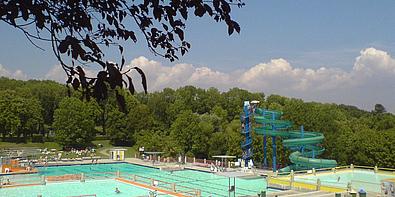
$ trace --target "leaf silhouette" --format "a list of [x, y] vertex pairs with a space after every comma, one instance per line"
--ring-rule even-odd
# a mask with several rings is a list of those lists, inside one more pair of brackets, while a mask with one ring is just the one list
[[182, 42], [184, 39], [184, 32], [179, 28], [177, 28], [174, 30], [175, 32], [179, 37]]
[[99, 102], [108, 98], [107, 87], [105, 83], [105, 82], [107, 79], [107, 72], [103, 71], [100, 71], [97, 76], [97, 79], [95, 84], [93, 88], [93, 96], [97, 99], [95, 100], [99, 101]]
[[117, 86], [122, 87], [122, 75], [118, 69], [111, 63], [107, 63], [107, 68], [109, 76], [108, 80], [112, 89], [115, 89], [116, 87]]
[[78, 72], [79, 78], [83, 89], [87, 89], [88, 87], [88, 83], [85, 76], [85, 72], [83, 71], [82, 67], [78, 66], [76, 68]]
[[66, 80], [66, 84], [70, 84], [71, 83], [73, 79], [72, 76], [69, 76], [67, 82]]
[[72, 83], [72, 85], [75, 91], [76, 90], [78, 89], [80, 85], [80, 81], [76, 78], [75, 77]]
[[125, 99], [123, 95], [119, 94], [118, 90], [116, 90], [116, 98], [120, 111], [126, 113], [126, 103]]
[[126, 75], [127, 79], [128, 77], [129, 84], [129, 88], [128, 88], [131, 94], [133, 95], [135, 92], [135, 90], [132, 79], [130, 76]]
[[145, 94], [147, 94], [147, 86], [146, 77], [144, 73], [140, 68], [136, 67], [133, 68], [140, 74], [142, 80], [142, 84], [144, 89]]

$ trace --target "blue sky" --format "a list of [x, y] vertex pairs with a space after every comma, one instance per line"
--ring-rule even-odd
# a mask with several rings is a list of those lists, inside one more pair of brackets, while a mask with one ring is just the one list
[[[304, 69], [307, 74], [310, 68], [317, 72], [320, 67], [342, 70], [339, 75], [350, 74], [356, 70], [355, 64], [366, 64], [362, 62], [357, 62], [356, 58], [363, 56], [361, 59], [375, 65], [379, 65], [370, 61], [369, 54], [377, 58], [386, 56], [378, 52], [386, 53], [390, 58], [395, 52], [395, 1], [390, 0], [370, 1], [365, 0], [351, 1], [338, 0], [282, 1], [278, 0], [254, 1], [245, 1], [246, 7], [239, 9], [233, 8], [233, 17], [241, 26], [241, 34], [227, 35], [227, 29], [225, 24], [213, 22], [207, 18], [189, 20], [187, 26], [185, 38], [191, 42], [192, 48], [189, 53], [178, 61], [172, 62], [155, 56], [149, 52], [144, 43], [140, 40], [138, 44], [126, 47], [127, 62], [132, 62], [141, 56], [166, 68], [171, 68], [184, 64], [192, 65], [193, 69], [207, 68], [214, 72], [221, 73], [232, 76], [239, 75], [261, 64], [269, 65], [272, 60], [283, 59], [294, 69]], [[47, 51], [40, 51], [30, 44], [21, 33], [0, 22], [0, 65], [11, 74], [19, 70], [23, 72], [27, 78], [45, 78], [57, 62], [47, 44], [40, 43]], [[283, 89], [290, 85], [285, 83], [284, 87], [273, 85], [252, 88], [245, 84], [240, 86], [251, 90], [282, 94], [312, 100], [352, 104], [368, 109], [377, 102], [387, 103], [395, 112], [395, 107], [389, 99], [395, 100], [392, 94], [386, 92], [391, 86], [373, 85], [375, 94], [380, 94], [365, 100], [358, 99], [363, 92], [354, 86], [352, 90], [344, 90], [345, 92], [356, 91], [355, 96], [346, 100], [336, 93], [335, 88], [331, 92], [324, 94], [319, 91], [309, 90], [298, 94], [297, 90], [288, 92]], [[222, 90], [239, 84], [240, 80], [229, 84], [219, 85], [215, 82], [201, 86], [218, 86]], [[370, 84], [374, 78], [364, 78], [364, 84]], [[377, 68], [393, 68], [392, 64], [384, 66], [377, 66]], [[190, 77], [180, 84], [192, 83]], [[294, 77], [305, 77], [309, 74], [300, 75], [296, 73]], [[368, 50], [362, 53], [367, 48], [372, 48], [378, 51]], [[384, 82], [393, 83], [390, 79]], [[377, 88], [384, 90], [377, 92]], [[282, 63], [277, 61], [272, 64]], [[361, 83], [359, 89], [363, 89]], [[110, 56], [114, 53], [109, 51]], [[335, 75], [331, 73], [326, 75]], [[263, 73], [261, 77], [267, 74]]]

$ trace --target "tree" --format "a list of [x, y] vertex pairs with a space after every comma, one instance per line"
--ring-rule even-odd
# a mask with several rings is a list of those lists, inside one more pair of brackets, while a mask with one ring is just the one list
[[[168, 136], [164, 136], [160, 131], [148, 130], [143, 130], [143, 131], [136, 133], [134, 137], [136, 140], [138, 147], [144, 147], [145, 149], [145, 151], [164, 151], [164, 150], [166, 147], [167, 140], [163, 140]], [[168, 154], [167, 151], [166, 154]]]
[[19, 138], [23, 136], [23, 140], [35, 133], [39, 132], [42, 127], [43, 122], [42, 113], [42, 109], [40, 105], [38, 100], [33, 98], [25, 98], [18, 95], [16, 91], [7, 90], [5, 91], [0, 91], [0, 112], [1, 110], [0, 119], [0, 129], [2, 130], [3, 138], [7, 135], [12, 136], [16, 136]]
[[225, 131], [226, 140], [227, 146], [227, 154], [230, 155], [236, 155], [240, 156], [242, 155], [242, 151], [240, 145], [241, 141], [245, 138], [241, 135], [240, 130], [240, 120], [238, 119], [233, 119], [228, 125]]
[[0, 90], [14, 90], [17, 95], [27, 99], [37, 99], [43, 109], [42, 111], [44, 123], [49, 126], [53, 124], [53, 115], [54, 111], [58, 106], [60, 101], [67, 95], [66, 88], [62, 85], [56, 82], [45, 80], [47, 81], [30, 80], [25, 82], [7, 78], [1, 77], [0, 80]]
[[379, 114], [385, 113], [386, 111], [385, 107], [381, 104], [375, 104], [375, 106], [373, 112]]
[[239, 117], [239, 116], [242, 111], [244, 101], [248, 101], [257, 100], [263, 102], [264, 98], [264, 95], [260, 93], [251, 93], [246, 90], [238, 88], [233, 88], [223, 94], [224, 98], [223, 105], [222, 104], [223, 109], [227, 110], [228, 114], [228, 119], [229, 121], [233, 120], [236, 116]]
[[136, 141], [134, 137], [136, 133], [140, 132], [144, 130], [149, 130], [154, 127], [154, 120], [153, 116], [151, 112], [147, 106], [143, 104], [137, 104], [126, 114], [117, 110], [118, 109], [113, 109], [113, 111], [109, 112], [108, 119], [106, 124], [109, 125], [107, 134], [110, 138], [112, 144], [114, 145], [133, 146]]
[[126, 128], [127, 122], [126, 114], [123, 113], [116, 109], [114, 109], [108, 113], [108, 118], [106, 121], [106, 125], [108, 125], [107, 130], [107, 136], [109, 136], [111, 144], [118, 145], [131, 145], [132, 143], [133, 137], [131, 132]]
[[190, 110], [185, 110], [180, 113], [177, 118], [172, 125], [170, 129], [170, 137], [177, 143], [176, 145], [181, 152], [181, 154], [192, 154], [198, 157], [203, 157], [207, 155], [208, 149], [208, 145], [207, 143], [213, 131], [213, 127], [210, 123], [200, 120], [199, 115], [195, 114]]
[[227, 137], [225, 133], [223, 132], [216, 132], [215, 134], [214, 132], [208, 142], [210, 147], [209, 150], [208, 154], [209, 156], [220, 155], [225, 155], [227, 151], [227, 142], [226, 144]]
[[30, 83], [26, 84], [26, 88], [28, 88], [33, 96], [34, 97], [39, 100], [40, 103], [43, 109], [43, 113], [44, 123], [48, 125], [51, 125], [53, 121], [53, 115], [55, 110], [58, 106], [60, 102], [66, 95], [66, 89], [61, 85], [55, 82], [51, 81], [41, 81], [31, 80]]
[[[178, 58], [178, 54], [184, 55], [191, 46], [185, 39], [184, 31], [188, 17], [192, 10], [196, 17], [210, 16], [217, 22], [223, 21], [227, 24], [229, 36], [235, 31], [240, 32], [240, 25], [231, 18], [231, 5], [243, 6], [242, 0], [214, 0], [210, 3], [202, 0], [173, 0], [169, 1], [149, 0], [140, 1], [114, 0], [103, 1], [91, 0], [77, 0], [73, 1], [65, 0], [54, 1], [46, 0], [28, 0], [24, 1], [10, 0], [0, 1], [0, 20], [21, 31], [31, 43], [38, 47], [33, 40], [48, 41], [51, 45], [54, 53], [68, 77], [67, 84], [71, 84], [76, 89], [82, 88], [85, 98], [93, 96], [99, 101], [107, 98], [107, 87], [104, 83], [109, 82], [111, 89], [123, 86], [123, 74], [128, 79], [130, 92], [134, 93], [132, 79], [127, 74], [132, 68], [141, 74], [143, 87], [147, 91], [146, 79], [142, 70], [137, 67], [133, 67], [129, 70], [124, 71], [125, 60], [123, 56], [124, 49], [123, 45], [129, 42], [137, 43], [138, 37], [142, 36], [148, 47], [154, 54], [173, 61]], [[96, 63], [102, 67], [102, 71], [99, 71], [96, 78], [88, 79], [82, 67], [87, 63]], [[121, 58], [119, 64], [109, 61], [103, 51], [107, 48], [118, 48]], [[120, 109], [124, 111], [124, 103], [123, 96], [117, 94], [117, 99], [120, 104]], [[72, 61], [68, 64], [66, 60]], [[76, 66], [77, 62], [81, 65]]]
[[97, 115], [95, 114], [91, 104], [87, 102], [84, 102], [76, 98], [71, 97], [69, 98], [64, 98], [61, 102], [59, 108], [55, 110], [53, 128], [54, 128], [56, 141], [65, 147], [69, 147], [82, 148], [89, 146], [94, 139], [95, 135], [95, 122], [94, 120]]

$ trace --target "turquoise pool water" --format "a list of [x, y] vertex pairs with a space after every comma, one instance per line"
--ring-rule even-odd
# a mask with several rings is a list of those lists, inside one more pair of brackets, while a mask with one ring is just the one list
[[[130, 197], [147, 196], [149, 195], [149, 191], [141, 188], [135, 187], [131, 185], [119, 182], [112, 179], [102, 180], [87, 181], [83, 183], [79, 182], [48, 183], [47, 185], [31, 186], [15, 188], [0, 189], [0, 196], [5, 197], [36, 197], [41, 194], [44, 197], [64, 197], [94, 194], [98, 197]], [[118, 187], [121, 192], [119, 193], [115, 193], [115, 188]], [[159, 195], [162, 196], [168, 196], [166, 195]]]
[[374, 171], [366, 170], [362, 170], [356, 169], [353, 171], [347, 171], [332, 173], [318, 174], [315, 176], [313, 175], [295, 176], [295, 181], [297, 181], [316, 184], [318, 177], [320, 180], [322, 185], [326, 185], [339, 187], [346, 188], [348, 183], [351, 182], [352, 188], [357, 191], [362, 188], [366, 191], [377, 192], [379, 193], [381, 189], [380, 185], [382, 180], [390, 178], [395, 178], [395, 173], [394, 175], [378, 173], [374, 173]]
[[[42, 175], [49, 176], [55, 176], [69, 174], [75, 174], [84, 173], [88, 180], [111, 179], [115, 177], [115, 172], [120, 171], [122, 175], [128, 174], [129, 177], [132, 174], [172, 183], [179, 185], [201, 190], [203, 196], [209, 196], [228, 197], [228, 189], [229, 179], [226, 177], [217, 175], [210, 173], [191, 170], [176, 171], [174, 172], [161, 171], [158, 169], [136, 165], [125, 163], [118, 163], [116, 164], [105, 164], [83, 165], [60, 166], [54, 167], [40, 167], [38, 177]], [[236, 196], [240, 196], [255, 195], [261, 191], [266, 189], [266, 180], [262, 177], [254, 179], [250, 179], [236, 178]], [[20, 190], [24, 190], [28, 187], [22, 188], [21, 186]], [[83, 182], [80, 187], [84, 188]], [[77, 186], [80, 183], [76, 183]]]

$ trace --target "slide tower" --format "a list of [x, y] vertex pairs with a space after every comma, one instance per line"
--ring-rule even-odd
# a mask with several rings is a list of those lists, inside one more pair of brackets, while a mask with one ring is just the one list
[[[315, 158], [319, 155], [323, 153], [325, 149], [320, 146], [324, 139], [324, 135], [322, 133], [313, 131], [305, 131], [302, 125], [299, 130], [292, 130], [292, 122], [286, 120], [282, 120], [281, 117], [283, 113], [279, 111], [269, 110], [257, 108], [253, 110], [249, 110], [249, 122], [251, 115], [253, 115], [255, 124], [254, 130], [256, 134], [263, 136], [263, 166], [268, 168], [267, 157], [267, 145], [268, 137], [271, 137], [272, 143], [272, 167], [273, 171], [277, 171], [277, 151], [276, 142], [277, 138], [282, 138], [282, 143], [284, 147], [293, 151], [289, 157], [291, 164], [284, 168], [278, 170], [281, 172], [286, 172], [292, 170], [301, 170], [306, 169], [331, 168], [337, 166], [337, 162], [334, 160]], [[252, 147], [251, 143], [252, 141], [250, 132], [251, 126], [251, 122], [248, 125], [248, 139], [246, 132], [245, 133], [246, 138], [245, 142], [249, 141], [250, 143], [248, 147], [251, 151], [248, 159], [252, 158]], [[246, 115], [246, 111], [244, 108], [244, 115]], [[244, 132], [246, 130], [246, 126], [244, 126]], [[245, 149], [242, 144], [243, 151]], [[246, 157], [242, 158], [246, 161]], [[246, 106], [246, 100], [244, 107]]]

